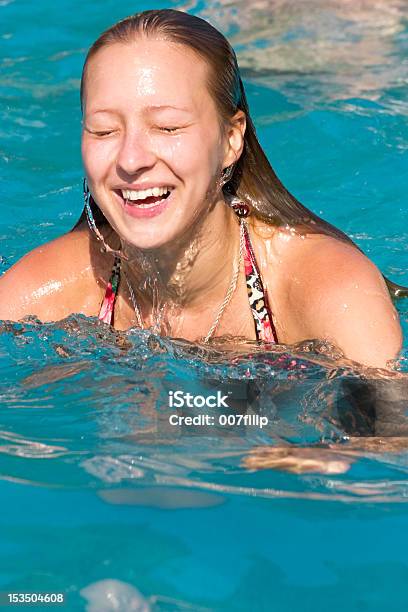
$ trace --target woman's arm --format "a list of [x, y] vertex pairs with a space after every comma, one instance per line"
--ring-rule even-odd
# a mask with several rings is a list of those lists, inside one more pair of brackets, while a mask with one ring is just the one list
[[314, 250], [310, 250], [302, 268], [303, 296], [297, 295], [303, 306], [303, 333], [305, 337], [325, 339], [338, 346], [347, 358], [371, 368], [389, 369], [390, 375], [367, 368], [361, 369], [361, 375], [342, 380], [334, 408], [345, 430], [349, 435], [374, 436], [408, 436], [408, 421], [406, 414], [408, 403], [408, 380], [390, 367], [389, 361], [397, 358], [402, 346], [402, 332], [397, 311], [394, 306], [383, 278], [377, 267], [366, 257], [355, 248], [329, 238], [321, 241]]

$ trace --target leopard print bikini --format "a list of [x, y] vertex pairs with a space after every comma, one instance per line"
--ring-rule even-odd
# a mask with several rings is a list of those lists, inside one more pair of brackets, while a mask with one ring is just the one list
[[271, 309], [270, 309], [267, 295], [264, 289], [260, 272], [257, 264], [246, 223], [245, 226], [245, 240], [244, 261], [246, 281], [249, 301], [250, 306], [254, 320], [257, 339], [264, 342], [273, 342], [278, 343], [276, 330], [273, 321]]

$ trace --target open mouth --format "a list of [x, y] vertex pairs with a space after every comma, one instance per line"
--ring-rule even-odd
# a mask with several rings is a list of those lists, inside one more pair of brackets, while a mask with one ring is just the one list
[[136, 219], [147, 219], [159, 216], [166, 210], [171, 203], [174, 189], [172, 186], [167, 188], [156, 188], [153, 190], [144, 190], [148, 193], [137, 193], [127, 190], [113, 190], [118, 197], [125, 214]]
[[148, 209], [158, 205], [166, 200], [170, 196], [172, 189], [168, 189], [167, 192], [157, 196], [151, 195], [144, 198], [133, 199], [130, 197], [126, 197], [126, 192], [122, 192], [122, 190], [114, 190], [121, 198], [126, 205], [129, 206]]

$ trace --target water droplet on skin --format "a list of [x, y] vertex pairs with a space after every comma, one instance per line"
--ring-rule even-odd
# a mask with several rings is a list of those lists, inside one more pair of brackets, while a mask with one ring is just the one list
[[45, 296], [62, 290], [63, 286], [63, 283], [59, 281], [50, 281], [46, 283], [38, 289], [32, 292], [31, 297], [34, 297], [35, 299], [39, 299]]

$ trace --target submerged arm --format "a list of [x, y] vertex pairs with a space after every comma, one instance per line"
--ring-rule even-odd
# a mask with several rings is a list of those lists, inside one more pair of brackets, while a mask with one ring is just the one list
[[335, 409], [339, 420], [346, 433], [352, 436], [356, 435], [363, 436], [377, 436], [408, 437], [408, 378], [402, 376], [396, 379], [388, 378], [369, 379], [359, 378], [345, 379], [341, 381]]
[[[349, 378], [342, 381], [336, 407], [341, 423], [350, 435], [408, 435], [408, 423], [405, 413], [408, 407], [408, 380], [392, 369], [392, 361], [396, 359], [402, 347], [402, 332], [397, 312], [391, 300], [387, 287], [379, 270], [369, 259], [352, 247], [338, 243], [329, 242], [320, 252], [310, 259], [306, 272], [308, 276], [307, 299], [304, 309], [304, 333], [309, 337], [327, 340], [339, 347], [346, 357], [368, 368], [362, 367], [362, 377]], [[377, 378], [371, 368], [383, 368]]]

